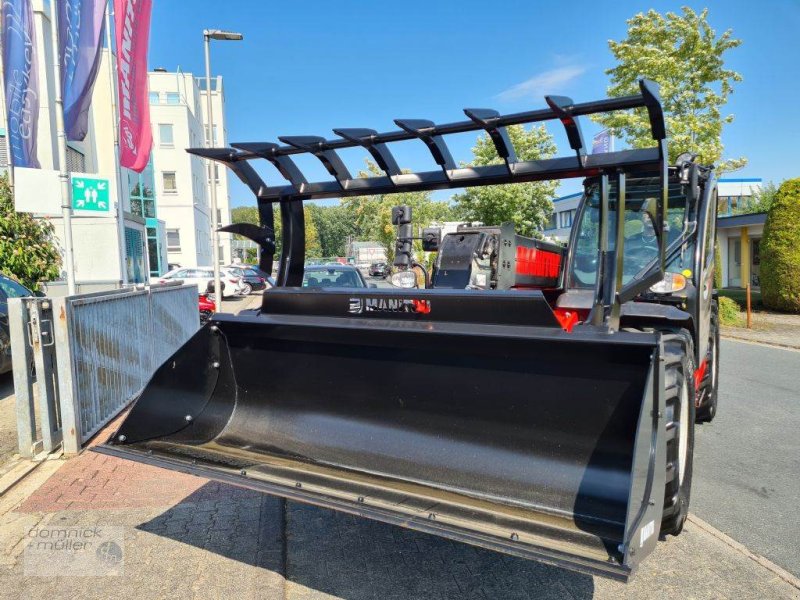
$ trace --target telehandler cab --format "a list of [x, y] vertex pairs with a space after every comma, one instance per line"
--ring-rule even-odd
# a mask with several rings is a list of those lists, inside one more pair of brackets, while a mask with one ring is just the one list
[[[273, 204], [279, 204], [283, 235], [276, 288], [265, 291], [260, 313], [249, 317], [217, 314], [157, 370], [118, 430], [98, 451], [367, 517], [574, 570], [625, 580], [664, 534], [679, 534], [687, 515], [691, 483], [694, 418], [713, 418], [718, 353], [713, 275], [716, 195], [713, 173], [687, 156], [668, 166], [665, 124], [656, 85], [643, 80], [638, 94], [581, 104], [564, 97], [545, 97], [549, 108], [507, 115], [484, 109], [466, 109], [467, 120], [441, 125], [423, 120], [396, 120], [399, 130], [336, 129], [337, 138], [282, 137], [282, 143], [239, 143], [230, 148], [188, 150], [228, 166], [257, 196], [262, 224], [226, 227], [260, 243], [260, 268], [271, 273], [275, 249]], [[455, 260], [446, 235], [430, 289], [302, 289], [304, 263], [303, 200], [501, 184], [570, 177], [585, 177], [585, 193], [567, 250], [515, 236], [509, 227], [476, 232], [495, 241], [458, 249], [467, 261]], [[587, 155], [578, 118], [596, 113], [642, 108], [648, 112], [654, 147]], [[519, 162], [505, 127], [556, 119], [564, 125], [573, 156]], [[448, 134], [486, 130], [502, 160], [495, 166], [457, 167], [443, 138]], [[403, 174], [388, 146], [415, 138], [427, 146], [439, 170]], [[386, 175], [354, 179], [335, 151], [360, 145]], [[334, 180], [310, 183], [291, 158], [305, 152], [319, 158]], [[289, 184], [267, 187], [251, 164], [260, 158], [270, 162]], [[485, 279], [472, 278], [475, 253], [491, 246]]]

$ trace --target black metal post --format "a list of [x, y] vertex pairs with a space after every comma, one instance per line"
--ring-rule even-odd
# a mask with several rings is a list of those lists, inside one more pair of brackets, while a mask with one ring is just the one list
[[614, 251], [614, 268], [613, 287], [610, 291], [611, 310], [608, 322], [609, 328], [615, 330], [619, 328], [621, 305], [619, 297], [619, 291], [623, 286], [624, 252], [624, 235], [626, 200], [626, 180], [624, 172], [618, 171], [616, 175], [616, 191], [617, 195], [616, 212], [616, 231]]
[[594, 304], [590, 318], [593, 325], [603, 326], [605, 322], [606, 296], [606, 270], [608, 251], [608, 229], [609, 197], [609, 186], [608, 175], [604, 173], [600, 179], [600, 207], [598, 239], [598, 264]]
[[298, 286], [302, 285], [304, 269], [305, 240], [304, 217], [303, 204], [296, 202], [281, 202], [281, 209], [283, 246], [282, 246], [277, 283], [281, 286]]

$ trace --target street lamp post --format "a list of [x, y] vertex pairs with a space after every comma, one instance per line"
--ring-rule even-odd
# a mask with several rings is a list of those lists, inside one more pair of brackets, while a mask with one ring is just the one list
[[[239, 41], [243, 39], [243, 34], [213, 29], [207, 29], [203, 31], [204, 39], [207, 106], [207, 122], [206, 143], [209, 148], [213, 147], [214, 139], [213, 106], [211, 92], [210, 44], [211, 39], [226, 41]], [[214, 281], [214, 293], [218, 311], [223, 298], [220, 279], [219, 256], [219, 237], [217, 217], [217, 193], [214, 175], [213, 161], [207, 160], [210, 194], [212, 254]]]

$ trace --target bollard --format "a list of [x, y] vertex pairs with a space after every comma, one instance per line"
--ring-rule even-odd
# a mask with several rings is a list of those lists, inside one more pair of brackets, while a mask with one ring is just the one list
[[751, 285], [749, 282], [746, 286], [746, 326], [748, 329], [752, 329], [752, 322], [751, 299]]

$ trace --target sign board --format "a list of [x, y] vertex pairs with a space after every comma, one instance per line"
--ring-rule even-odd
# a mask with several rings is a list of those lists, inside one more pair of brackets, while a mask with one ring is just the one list
[[85, 211], [97, 213], [108, 213], [111, 205], [109, 197], [109, 180], [99, 178], [80, 176], [72, 174], [71, 181], [72, 209], [76, 211]]
[[614, 148], [613, 139], [608, 130], [604, 130], [594, 136], [592, 146], [592, 154], [612, 152]]
[[14, 167], [14, 193], [15, 211], [20, 212], [26, 212], [53, 216], [61, 214], [61, 186], [58, 171], [45, 169]]

